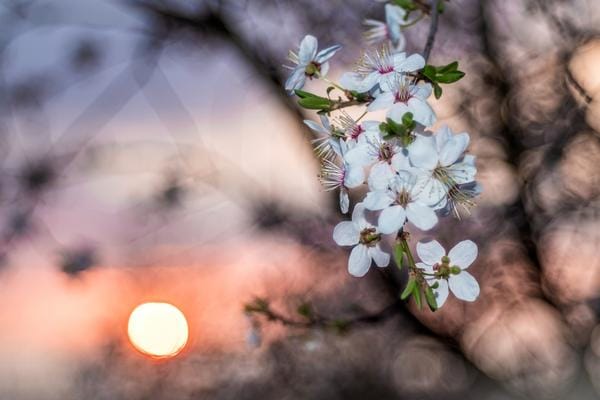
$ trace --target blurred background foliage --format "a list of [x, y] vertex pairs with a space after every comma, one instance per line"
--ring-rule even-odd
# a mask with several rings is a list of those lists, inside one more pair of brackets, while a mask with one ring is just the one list
[[[8, 0], [0, 4], [0, 276], [0, 397], [16, 399], [227, 399], [231, 398], [394, 399], [413, 398], [476, 399], [594, 399], [600, 397], [600, 260], [598, 256], [600, 175], [600, 4], [594, 0], [450, 0], [442, 17], [431, 60], [434, 65], [459, 60], [467, 76], [433, 103], [441, 123], [470, 132], [485, 194], [471, 217], [431, 233], [447, 245], [469, 237], [477, 241], [481, 255], [473, 269], [483, 291], [474, 305], [451, 301], [435, 315], [395, 300], [404, 277], [393, 268], [371, 272], [366, 279], [351, 279], [345, 272], [345, 253], [331, 242], [331, 229], [340, 219], [333, 196], [319, 190], [315, 177], [318, 169], [302, 119], [307, 118], [283, 89], [285, 55], [308, 32], [325, 44], [341, 43], [346, 47], [335, 60], [331, 76], [351, 67], [360, 54], [363, 18], [383, 18], [382, 4], [366, 0], [169, 0], [74, 1]], [[177, 302], [188, 316], [195, 339], [181, 357], [167, 363], [150, 363], [133, 354], [120, 329], [133, 305], [152, 297]], [[407, 31], [409, 52], [422, 51], [428, 29], [427, 20]], [[243, 308], [255, 298], [267, 299], [276, 316], [244, 315]]]

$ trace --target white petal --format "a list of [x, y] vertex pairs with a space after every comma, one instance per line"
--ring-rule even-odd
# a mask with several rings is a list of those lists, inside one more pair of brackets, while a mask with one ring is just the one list
[[454, 163], [465, 151], [468, 146], [469, 142], [469, 135], [465, 133], [461, 133], [461, 134], [453, 136], [450, 140], [448, 140], [441, 150], [439, 155], [440, 161], [441, 166], [448, 166]]
[[448, 283], [449, 282], [444, 279], [440, 279], [435, 281], [438, 282], [438, 288], [436, 289], [432, 289], [435, 295], [438, 308], [441, 308], [445, 303], [448, 297], [449, 291], [448, 287]]
[[392, 179], [394, 178], [395, 174], [390, 165], [386, 162], [377, 162], [372, 168], [370, 172], [368, 180], [369, 188], [372, 190], [385, 190], [389, 186]]
[[386, 253], [381, 250], [378, 244], [373, 247], [368, 248], [368, 252], [370, 256], [378, 267], [387, 267], [390, 261], [390, 255]]
[[474, 181], [477, 170], [475, 166], [469, 163], [464, 162], [453, 164], [447, 167], [449, 175], [453, 179], [455, 183], [460, 184], [468, 183]]
[[315, 59], [318, 63], [322, 63], [321, 64], [325, 62], [335, 55], [335, 53], [341, 49], [343, 47], [340, 45], [335, 45], [330, 47], [329, 47], [318, 52]]
[[475, 301], [479, 295], [480, 291], [479, 285], [474, 277], [466, 271], [463, 271], [459, 274], [450, 276], [449, 281], [449, 285], [450, 289], [454, 294], [458, 298], [465, 301]]
[[395, 98], [393, 93], [389, 92], [383, 92], [377, 96], [374, 101], [370, 103], [370, 104], [367, 108], [368, 111], [373, 111], [387, 109], [391, 107], [394, 103]]
[[288, 78], [285, 84], [285, 89], [292, 94], [294, 90], [301, 89], [304, 85], [306, 78], [306, 76], [303, 68], [296, 68]]
[[432, 208], [425, 205], [413, 202], [408, 204], [406, 209], [406, 213], [408, 221], [415, 225], [419, 229], [424, 230], [428, 230], [432, 228], [437, 224], [438, 220], [437, 216]]
[[428, 83], [424, 84], [418, 85], [415, 88], [413, 95], [414, 96], [420, 99], [425, 100], [431, 96], [432, 92], [432, 85]]
[[417, 135], [415, 140], [408, 148], [410, 162], [416, 167], [432, 170], [438, 165], [438, 155], [435, 147], [435, 143], [432, 137]]
[[416, 53], [411, 55], [403, 60], [395, 63], [395, 70], [402, 72], [413, 72], [422, 69], [425, 65], [425, 59], [421, 55]]
[[333, 238], [336, 243], [341, 246], [350, 246], [354, 245], [358, 243], [360, 238], [360, 233], [355, 223], [351, 221], [344, 221], [337, 224], [333, 232]]
[[300, 62], [300, 65], [304, 64], [305, 65], [309, 63], [315, 59], [317, 51], [318, 45], [318, 41], [314, 36], [310, 35], [306, 35], [301, 42], [300, 45], [298, 57]]
[[362, 229], [372, 226], [366, 221], [365, 214], [365, 207], [363, 203], [359, 203], [355, 205], [352, 215], [352, 222], [359, 228], [357, 229]]
[[446, 255], [445, 250], [437, 240], [433, 240], [425, 243], [421, 242], [418, 242], [416, 248], [417, 253], [420, 259], [425, 263], [430, 265], [434, 265], [440, 262], [442, 257]]
[[417, 262], [416, 265], [419, 268], [423, 269], [425, 272], [430, 273], [434, 273], [434, 270], [433, 265], [426, 264], [421, 262]]
[[319, 69], [319, 72], [321, 77], [325, 77], [326, 76], [328, 72], [330, 67], [329, 62], [326, 62], [322, 63]]
[[348, 270], [350, 274], [356, 277], [361, 277], [365, 275], [368, 271], [370, 267], [371, 263], [371, 259], [368, 253], [368, 247], [362, 244], [355, 246], [351, 252], [348, 263]]
[[365, 172], [363, 166], [358, 166], [346, 165], [346, 173], [344, 179], [344, 185], [348, 188], [355, 188], [362, 185], [365, 181]]
[[361, 87], [363, 80], [362, 76], [354, 72], [345, 72], [340, 78], [340, 85], [344, 88], [348, 90], [357, 90]]
[[452, 133], [448, 126], [447, 125], [443, 125], [436, 133], [434, 137], [435, 137], [436, 145], [438, 152], [442, 150], [444, 146], [452, 137]]
[[366, 166], [370, 164], [375, 160], [376, 156], [372, 154], [371, 150], [371, 146], [367, 143], [363, 144], [360, 144], [354, 147], [347, 152], [344, 156], [345, 162], [353, 166]]
[[418, 196], [418, 200], [430, 206], [437, 205], [445, 199], [447, 195], [447, 191], [445, 187], [441, 182], [436, 179], [429, 177], [421, 187]]
[[340, 211], [344, 214], [348, 213], [349, 209], [349, 196], [347, 190], [342, 189], [340, 190], [339, 199], [340, 207]]
[[373, 192], [368, 192], [363, 202], [363, 203], [367, 209], [376, 211], [377, 210], [381, 210], [387, 207], [392, 204], [394, 200], [391, 196], [389, 191], [371, 191]]
[[397, 172], [411, 169], [410, 163], [408, 158], [404, 153], [400, 152], [394, 155], [392, 159], [392, 165], [395, 171]]
[[385, 234], [389, 234], [396, 233], [403, 225], [406, 220], [406, 214], [404, 208], [398, 205], [399, 206], [394, 206], [384, 209], [381, 213], [378, 220], [378, 228], [381, 233]]
[[450, 251], [448, 255], [450, 259], [451, 265], [456, 265], [464, 269], [468, 268], [473, 262], [477, 258], [478, 252], [478, 247], [473, 241], [469, 240], [464, 240], [455, 245]]
[[398, 123], [402, 124], [402, 117], [408, 112], [410, 112], [410, 110], [406, 104], [401, 102], [397, 103], [395, 103], [389, 110], [386, 116], [391, 119]]
[[433, 110], [426, 101], [418, 98], [414, 97], [409, 99], [407, 104], [409, 109], [413, 114], [413, 119], [417, 122], [425, 126], [430, 126], [434, 124], [436, 120], [436, 116]]
[[325, 135], [329, 135], [331, 133], [323, 126], [322, 125], [310, 120], [303, 120], [304, 124], [308, 126], [309, 128], [315, 132], [320, 133]]

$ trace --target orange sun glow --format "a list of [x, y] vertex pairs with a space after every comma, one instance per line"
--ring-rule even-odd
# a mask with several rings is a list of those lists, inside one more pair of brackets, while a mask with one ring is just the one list
[[162, 358], [172, 357], [176, 355], [183, 349], [187, 342], [188, 338], [188, 325], [185, 316], [179, 309], [172, 305], [167, 303], [150, 302], [139, 305], [132, 312], [129, 318], [128, 327], [128, 335], [131, 342], [136, 349], [142, 353], [153, 357]]

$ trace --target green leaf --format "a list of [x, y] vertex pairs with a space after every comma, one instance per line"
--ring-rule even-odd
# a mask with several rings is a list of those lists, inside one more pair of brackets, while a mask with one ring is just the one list
[[427, 66], [426, 64], [422, 71], [422, 74], [431, 81], [434, 82], [436, 81], [436, 76], [437, 72], [436, 67], [433, 66], [428, 64]]
[[294, 90], [295, 94], [299, 97], [302, 98], [317, 97], [321, 97], [312, 93], [300, 90]]
[[403, 265], [403, 255], [404, 257], [403, 251], [403, 247], [401, 243], [397, 243], [394, 247], [394, 252], [393, 250], [394, 258], [394, 259], [399, 269], [402, 269]]
[[453, 83], [461, 79], [465, 76], [465, 73], [461, 71], [451, 71], [437, 76], [437, 82], [446, 84]]
[[406, 112], [402, 117], [402, 123], [405, 127], [409, 127], [412, 126], [413, 122], [413, 114], [410, 112]]
[[436, 99], [439, 99], [442, 95], [442, 89], [439, 84], [435, 83], [434, 84], [433, 88], [434, 90], [434, 95]]
[[417, 9], [417, 7], [413, 0], [393, 0], [394, 4], [408, 11], [412, 11]]
[[409, 297], [416, 287], [417, 283], [414, 277], [411, 277], [408, 282], [404, 290], [400, 296], [401, 299], [404, 300]]
[[427, 286], [425, 293], [426, 300], [429, 306], [430, 310], [435, 312], [438, 308], [437, 302], [435, 296], [435, 295], [431, 287]]
[[455, 61], [451, 63], [444, 66], [438, 67], [436, 67], [437, 73], [441, 73], [442, 74], [448, 72], [457, 71], [458, 69], [458, 61]]
[[422, 305], [421, 292], [419, 287], [415, 286], [415, 287], [413, 290], [413, 297], [417, 306], [418, 306], [419, 310], [423, 309], [422, 308]]
[[324, 110], [330, 108], [332, 104], [330, 100], [322, 97], [315, 96], [313, 97], [309, 97], [301, 98], [297, 103], [304, 108], [309, 109], [320, 110]]

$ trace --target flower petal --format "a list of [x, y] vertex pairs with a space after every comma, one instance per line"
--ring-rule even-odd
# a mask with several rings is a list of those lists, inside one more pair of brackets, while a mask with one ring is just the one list
[[473, 241], [469, 240], [464, 240], [455, 245], [450, 251], [448, 255], [450, 259], [451, 264], [459, 266], [462, 269], [467, 269], [473, 262], [477, 258], [478, 252], [478, 247]]
[[390, 165], [386, 162], [377, 162], [371, 169], [368, 180], [368, 185], [371, 190], [385, 190], [389, 186], [392, 179], [394, 178], [395, 174]]
[[434, 265], [440, 262], [442, 257], [446, 255], [445, 249], [441, 245], [440, 243], [435, 240], [426, 243], [422, 242], [418, 242], [416, 248], [417, 253], [420, 259], [425, 263], [430, 265]]
[[426, 63], [424, 58], [419, 53], [415, 53], [401, 61], [395, 59], [395, 67], [396, 71], [403, 72], [413, 72], [422, 69]]
[[431, 96], [432, 92], [432, 85], [428, 83], [424, 84], [414, 86], [414, 91], [413, 96], [418, 98], [422, 100], [425, 100]]
[[461, 134], [453, 136], [450, 140], [448, 140], [441, 150], [439, 156], [441, 166], [448, 166], [454, 163], [465, 151], [468, 146], [469, 142], [469, 135], [465, 133], [461, 133]]
[[381, 213], [378, 220], [378, 228], [381, 233], [385, 234], [389, 234], [396, 233], [403, 225], [406, 220], [406, 214], [404, 208], [398, 205], [384, 209]]
[[406, 212], [407, 217], [408, 221], [415, 225], [418, 229], [425, 230], [429, 230], [435, 226], [438, 222], [438, 218], [433, 209], [425, 205], [413, 202], [407, 205]]
[[345, 162], [353, 166], [366, 166], [370, 164], [375, 160], [376, 156], [372, 154], [371, 150], [371, 146], [367, 143], [363, 143], [355, 146], [347, 152], [344, 156]]
[[368, 249], [368, 253], [378, 267], [385, 267], [389, 265], [390, 259], [390, 255], [384, 252], [380, 249], [379, 244], [376, 245]]
[[355, 188], [362, 185], [365, 180], [365, 172], [363, 166], [358, 166], [346, 165], [346, 171], [344, 179], [344, 185], [348, 188]]
[[300, 89], [305, 85], [306, 76], [303, 68], [296, 68], [288, 78], [285, 84], [285, 89], [291, 94], [293, 94], [293, 91]]
[[428, 101], [424, 100], [414, 97], [409, 99], [407, 104], [409, 109], [413, 114], [413, 119], [417, 122], [425, 126], [430, 126], [434, 124], [436, 120], [436, 116], [433, 110], [427, 102]]
[[316, 61], [321, 64], [325, 62], [335, 55], [335, 53], [341, 49], [343, 47], [340, 45], [335, 45], [324, 49], [318, 52], [316, 56], [315, 61]]
[[441, 308], [445, 303], [448, 297], [449, 292], [448, 283], [449, 282], [444, 279], [440, 279], [435, 281], [438, 282], [438, 288], [436, 289], [432, 289], [435, 295], [438, 308]]
[[436, 147], [439, 153], [443, 148], [444, 146], [452, 137], [452, 133], [451, 131], [447, 125], [443, 125], [436, 133], [435, 135]]
[[363, 203], [367, 209], [375, 211], [384, 209], [385, 208], [392, 204], [394, 200], [388, 191], [372, 191], [367, 193], [363, 202]]
[[299, 59], [299, 65], [305, 65], [309, 63], [315, 59], [317, 51], [318, 45], [318, 41], [314, 36], [310, 35], [306, 35], [303, 39], [300, 44], [298, 57]]
[[469, 163], [465, 162], [460, 162], [446, 167], [450, 176], [454, 181], [455, 183], [460, 184], [468, 183], [474, 181], [477, 170], [475, 166]]
[[465, 301], [475, 301], [479, 295], [480, 291], [480, 288], [478, 283], [474, 277], [466, 271], [463, 271], [459, 274], [450, 276], [449, 281], [449, 285], [450, 289], [454, 294], [458, 298]]
[[351, 221], [342, 221], [335, 226], [333, 233], [333, 238], [336, 243], [341, 246], [350, 246], [354, 245], [358, 243], [360, 238], [360, 233], [355, 223]]
[[325, 135], [330, 135], [330, 132], [323, 126], [322, 125], [310, 120], [303, 120], [304, 124], [308, 126], [312, 131]]
[[427, 136], [417, 135], [413, 143], [408, 148], [410, 162], [416, 167], [432, 170], [438, 165], [438, 155], [435, 146], [434, 138]]
[[374, 101], [370, 103], [370, 104], [367, 108], [368, 111], [373, 111], [387, 109], [391, 107], [394, 103], [395, 98], [393, 93], [389, 92], [383, 92], [377, 96]]
[[352, 249], [348, 262], [348, 270], [350, 274], [356, 277], [361, 277], [365, 275], [368, 271], [370, 267], [371, 263], [371, 258], [368, 253], [368, 247], [362, 244], [360, 244]]
[[348, 213], [349, 209], [349, 195], [346, 189], [341, 188], [340, 191], [339, 195], [340, 211], [344, 214]]

